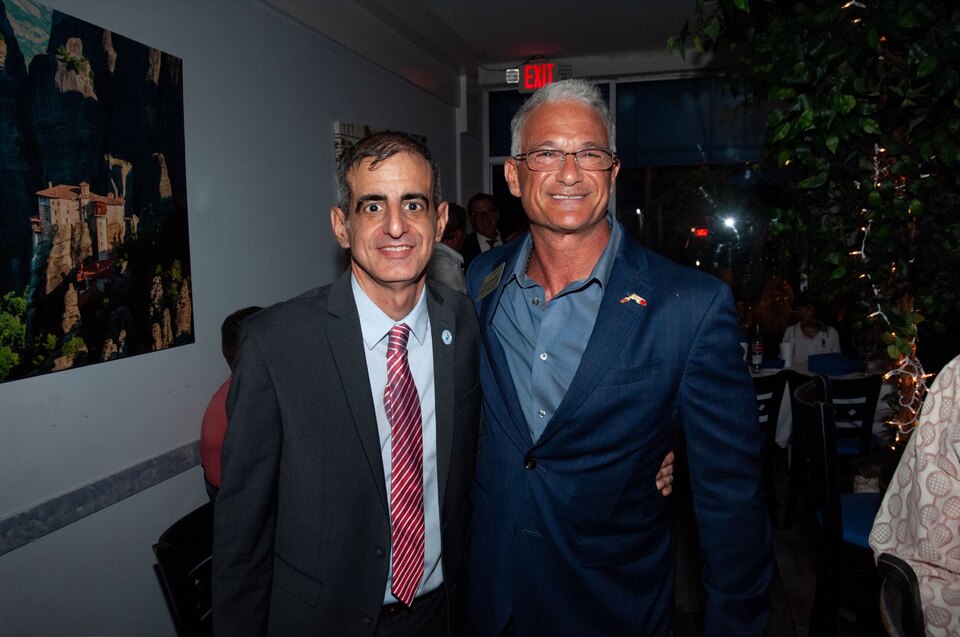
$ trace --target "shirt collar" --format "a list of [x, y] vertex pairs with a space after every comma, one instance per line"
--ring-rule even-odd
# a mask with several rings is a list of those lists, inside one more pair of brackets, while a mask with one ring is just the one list
[[[612, 229], [606, 245], [591, 273], [583, 282], [596, 280], [602, 288], [605, 288], [611, 274], [616, 254], [620, 243], [622, 232], [622, 225], [614, 219], [612, 215], [608, 210], [606, 217], [607, 222]], [[526, 233], [510, 278], [515, 279], [523, 288], [535, 283], [526, 275], [533, 246], [531, 233]], [[573, 281], [571, 285], [578, 283]]]
[[395, 321], [388, 316], [370, 299], [359, 285], [355, 276], [351, 275], [351, 285], [359, 316], [362, 335], [365, 347], [371, 350], [388, 335], [393, 326], [402, 323], [406, 323], [419, 345], [422, 345], [427, 335], [429, 324], [426, 299], [426, 284], [424, 287], [415, 306], [408, 315], [399, 320]]

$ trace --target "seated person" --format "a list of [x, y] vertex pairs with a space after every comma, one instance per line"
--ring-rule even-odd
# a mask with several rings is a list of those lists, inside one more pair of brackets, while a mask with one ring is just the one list
[[[221, 470], [220, 453], [227, 425], [227, 417], [225, 403], [232, 376], [229, 376], [220, 386], [209, 401], [202, 420], [200, 442], [200, 450], [206, 488], [210, 499], [214, 499], [219, 488], [221, 479]], [[263, 308], [256, 306], [251, 306], [232, 313], [223, 322], [221, 328], [222, 353], [232, 373], [234, 367], [241, 322]]]
[[794, 344], [793, 364], [806, 364], [808, 357], [811, 355], [841, 352], [839, 338], [836, 329], [821, 322], [817, 316], [817, 306], [810, 295], [801, 294], [794, 307], [800, 321], [785, 329], [781, 342]]
[[960, 426], [960, 356], [952, 360], [938, 375], [924, 401], [918, 427], [913, 432], [881, 504], [869, 540], [876, 557], [883, 553], [895, 555], [909, 564], [917, 576], [927, 636], [956, 635], [960, 620], [960, 535], [958, 528], [960, 493], [960, 441], [957, 436]]

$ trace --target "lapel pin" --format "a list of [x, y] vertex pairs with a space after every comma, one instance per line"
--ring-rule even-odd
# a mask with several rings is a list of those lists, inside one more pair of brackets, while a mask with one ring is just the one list
[[619, 303], [625, 303], [630, 301], [634, 301], [636, 303], [641, 306], [647, 306], [647, 300], [641, 297], [635, 293], [633, 293], [621, 299]]
[[445, 329], [441, 334], [441, 338], [442, 342], [446, 345], [450, 345], [452, 343], [453, 339], [452, 335], [450, 331]]

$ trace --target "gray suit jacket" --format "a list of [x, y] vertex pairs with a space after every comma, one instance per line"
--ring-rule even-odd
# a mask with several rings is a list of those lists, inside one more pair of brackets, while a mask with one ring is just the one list
[[[390, 524], [377, 425], [363, 350], [359, 319], [347, 273], [331, 284], [262, 311], [246, 320], [227, 405], [229, 424], [223, 448], [223, 480], [216, 504], [213, 561], [214, 628], [217, 635], [372, 635], [376, 630], [389, 570]], [[458, 633], [465, 614], [465, 546], [470, 513], [470, 497], [479, 426], [478, 329], [474, 311], [464, 296], [428, 282], [427, 297], [434, 351], [439, 492], [441, 509], [442, 565], [452, 632]], [[440, 339], [444, 329], [454, 336], [449, 346]]]

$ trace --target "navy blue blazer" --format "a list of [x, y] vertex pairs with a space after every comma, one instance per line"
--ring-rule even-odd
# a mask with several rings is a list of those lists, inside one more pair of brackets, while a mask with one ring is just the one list
[[[738, 322], [730, 289], [719, 280], [650, 252], [624, 231], [593, 331], [572, 384], [539, 440], [532, 443], [502, 347], [490, 322], [524, 240], [518, 240], [479, 255], [468, 272], [468, 290], [479, 316], [482, 343], [480, 376], [483, 393], [483, 430], [477, 464], [469, 557], [469, 616], [472, 630], [481, 636], [499, 636], [510, 617], [518, 635], [584, 636], [666, 635], [671, 623], [674, 592], [674, 569], [667, 500], [655, 488], [655, 477], [664, 455], [676, 444], [681, 426], [686, 440], [707, 595], [706, 635], [762, 635], [769, 618], [767, 591], [772, 574], [771, 530], [760, 493], [762, 435], [757, 423], [756, 397], [740, 350]], [[479, 292], [490, 287], [501, 264], [505, 266], [496, 286], [479, 299]]]

